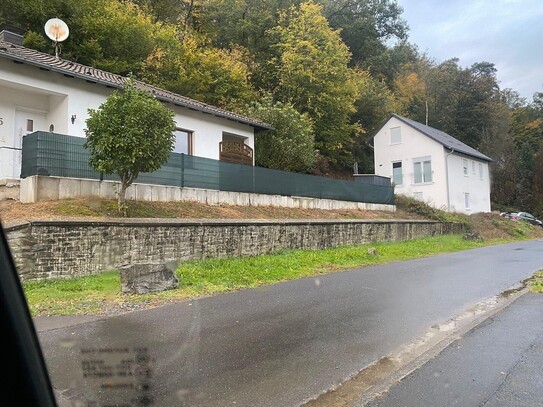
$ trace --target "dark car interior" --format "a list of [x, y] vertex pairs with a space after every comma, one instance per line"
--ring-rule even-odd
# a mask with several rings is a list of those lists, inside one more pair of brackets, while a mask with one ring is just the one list
[[4, 232], [0, 229], [0, 260], [1, 264], [0, 281], [0, 330], [3, 334], [4, 351], [3, 362], [4, 375], [1, 381], [0, 402], [0, 407], [17, 406], [41, 406], [46, 407], [57, 406], [43, 356], [25, 297]]

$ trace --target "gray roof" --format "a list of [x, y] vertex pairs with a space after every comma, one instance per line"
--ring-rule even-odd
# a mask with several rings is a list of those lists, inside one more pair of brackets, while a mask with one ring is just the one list
[[446, 148], [465, 155], [486, 161], [493, 161], [491, 158], [442, 131], [401, 116], [394, 114], [392, 116], [421, 132], [441, 144]]
[[[125, 77], [70, 61], [56, 58], [54, 56], [7, 42], [0, 41], [0, 57], [11, 60], [17, 63], [23, 63], [37, 67], [43, 70], [56, 72], [66, 76], [73, 77], [115, 88], [120, 88], [128, 79]], [[156, 98], [162, 101], [193, 110], [245, 124], [254, 127], [256, 131], [267, 130], [274, 129], [268, 124], [257, 120], [179, 95], [169, 91], [152, 86], [140, 81], [135, 81], [138, 88], [144, 89], [154, 94]]]

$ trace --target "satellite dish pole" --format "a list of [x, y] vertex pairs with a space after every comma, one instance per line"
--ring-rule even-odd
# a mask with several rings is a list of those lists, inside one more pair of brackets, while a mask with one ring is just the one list
[[47, 21], [44, 28], [47, 36], [54, 42], [55, 50], [55, 58], [59, 60], [59, 47], [60, 47], [58, 43], [63, 41], [67, 39], [69, 35], [69, 29], [66, 23], [60, 19], [56, 18], [52, 18]]

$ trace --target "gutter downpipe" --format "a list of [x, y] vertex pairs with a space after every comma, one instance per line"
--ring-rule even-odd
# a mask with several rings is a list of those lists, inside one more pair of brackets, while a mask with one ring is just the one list
[[449, 180], [448, 161], [449, 156], [453, 154], [455, 152], [454, 148], [447, 147], [445, 148], [450, 148], [450, 153], [446, 154], [445, 160], [446, 166], [446, 177], [447, 197], [447, 210], [450, 211], [450, 199]]

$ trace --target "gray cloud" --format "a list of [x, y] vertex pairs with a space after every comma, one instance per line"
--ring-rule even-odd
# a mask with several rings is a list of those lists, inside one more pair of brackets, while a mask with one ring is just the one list
[[459, 57], [461, 66], [469, 66], [476, 62], [485, 61], [494, 62], [498, 71], [498, 77], [501, 88], [512, 88], [530, 100], [534, 92], [543, 91], [543, 2], [539, 0], [454, 0], [450, 1], [436, 0], [397, 0], [404, 9], [404, 16], [410, 27], [410, 41], [418, 45], [421, 51], [425, 51], [439, 62], [454, 57]]

